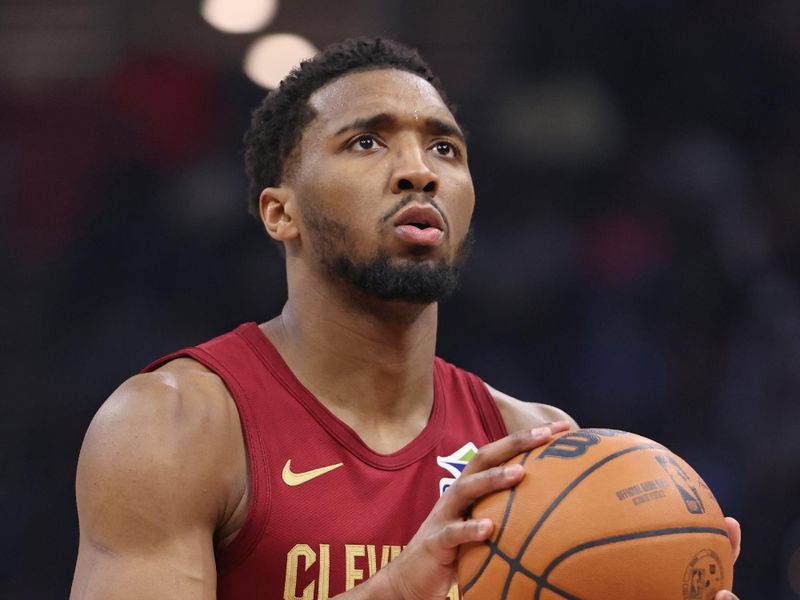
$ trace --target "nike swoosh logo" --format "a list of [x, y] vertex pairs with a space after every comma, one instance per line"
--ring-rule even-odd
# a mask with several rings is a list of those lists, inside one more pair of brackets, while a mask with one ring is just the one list
[[290, 486], [297, 486], [307, 482], [315, 478], [341, 467], [344, 463], [338, 463], [299, 473], [296, 473], [291, 470], [291, 460], [289, 458], [283, 468], [282, 475], [282, 479], [284, 483]]

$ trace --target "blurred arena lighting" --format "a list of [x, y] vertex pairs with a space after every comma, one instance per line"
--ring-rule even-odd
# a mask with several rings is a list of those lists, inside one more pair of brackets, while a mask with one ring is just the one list
[[268, 25], [274, 17], [277, 11], [278, 4], [277, 0], [203, 0], [200, 10], [202, 16], [209, 24], [221, 31], [228, 33], [247, 33], [257, 31]]
[[497, 152], [512, 160], [523, 160], [526, 164], [576, 166], [604, 163], [616, 156], [622, 141], [624, 128], [620, 113], [610, 92], [601, 81], [579, 75], [567, 76], [556, 79], [509, 84], [502, 95], [495, 118], [496, 129], [504, 135], [496, 136]]
[[0, 89], [5, 93], [8, 89], [39, 94], [50, 85], [66, 81], [91, 78], [102, 74], [114, 63], [120, 53], [121, 43], [117, 28], [118, 20], [113, 4], [94, 0], [78, 0], [67, 2], [37, 2], [18, 0], [6, 0], [0, 3]]
[[248, 77], [257, 84], [268, 89], [275, 88], [293, 67], [297, 66], [300, 62], [313, 56], [317, 51], [313, 44], [301, 36], [293, 34], [272, 34], [256, 39], [248, 50], [244, 59], [244, 70]]

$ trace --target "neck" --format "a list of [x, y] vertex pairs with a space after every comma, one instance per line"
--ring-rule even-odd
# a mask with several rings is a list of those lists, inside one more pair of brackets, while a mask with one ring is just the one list
[[345, 284], [315, 281], [313, 285], [293, 286], [290, 279], [289, 298], [280, 316], [261, 326], [299, 380], [330, 410], [354, 429], [374, 449], [390, 452], [403, 446], [420, 432], [427, 422], [433, 402], [433, 361], [436, 341], [437, 307], [435, 303], [426, 305], [374, 299], [354, 290]]

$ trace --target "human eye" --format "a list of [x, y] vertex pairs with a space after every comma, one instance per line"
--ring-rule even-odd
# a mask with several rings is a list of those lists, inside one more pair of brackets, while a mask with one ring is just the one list
[[432, 149], [440, 156], [448, 158], [454, 158], [459, 156], [460, 154], [458, 147], [454, 144], [445, 140], [441, 140], [434, 143]]
[[362, 134], [349, 141], [348, 148], [358, 151], [369, 151], [379, 147], [379, 142], [375, 136], [370, 134]]

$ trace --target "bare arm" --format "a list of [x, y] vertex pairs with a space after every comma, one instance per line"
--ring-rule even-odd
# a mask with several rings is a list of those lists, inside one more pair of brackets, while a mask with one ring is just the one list
[[[79, 460], [76, 488], [80, 526], [80, 542], [71, 600], [107, 599], [116, 600], [159, 598], [184, 599], [213, 599], [216, 594], [216, 573], [214, 559], [214, 534], [231, 516], [246, 485], [243, 474], [245, 461], [237, 412], [219, 380], [186, 358], [157, 373], [136, 376], [121, 386], [98, 411], [86, 435]], [[241, 463], [242, 469], [230, 468]]]
[[578, 425], [574, 419], [564, 411], [553, 406], [539, 403], [521, 401], [495, 389], [488, 385], [484, 384], [495, 401], [502, 415], [508, 431], [511, 432], [538, 427], [557, 421], [567, 421], [570, 425], [570, 429], [577, 429]]

